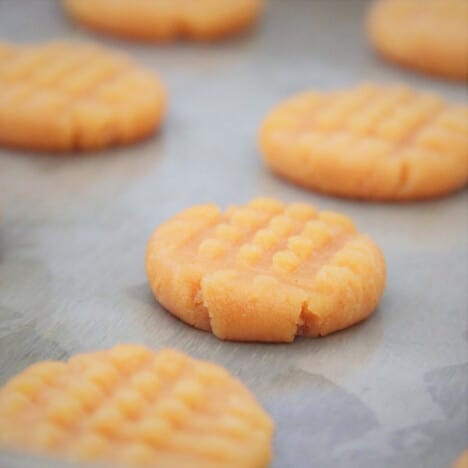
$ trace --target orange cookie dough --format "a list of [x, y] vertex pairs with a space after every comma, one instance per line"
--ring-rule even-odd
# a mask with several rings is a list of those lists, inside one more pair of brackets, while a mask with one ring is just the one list
[[372, 5], [367, 18], [367, 28], [370, 39], [377, 51], [390, 60], [427, 73], [439, 75], [454, 79], [468, 79], [468, 0], [376, 0]]
[[276, 173], [298, 184], [314, 190], [344, 197], [392, 201], [430, 198], [447, 194], [465, 186], [468, 180], [468, 106], [448, 104], [435, 95], [415, 91], [405, 87], [365, 84], [349, 90], [323, 93], [311, 91], [300, 94], [276, 107], [266, 118], [260, 130], [259, 141], [260, 148], [266, 162]]
[[132, 466], [192, 468], [245, 467], [258, 468], [267, 466], [271, 458], [272, 421], [245, 387], [221, 367], [207, 362], [195, 360], [182, 353], [171, 350], [155, 352], [140, 346], [121, 345], [109, 350], [75, 356], [65, 363], [56, 361], [37, 363], [12, 379], [0, 390], [0, 446], [18, 451], [26, 451], [79, 462], [104, 462], [108, 466]]
[[165, 106], [165, 92], [159, 79], [150, 72], [135, 65], [129, 58], [91, 44], [51, 42], [38, 45], [16, 45], [8, 43], [0, 43], [0, 145], [50, 151], [91, 150], [137, 141], [154, 132], [161, 123]]
[[261, 13], [264, 0], [108, 0], [64, 0], [64, 6], [70, 15], [89, 27], [115, 35], [136, 39], [149, 40], [172, 40], [180, 37], [184, 37], [198, 40], [211, 40], [221, 38], [245, 29], [251, 25]]
[[319, 212], [307, 204], [284, 205], [275, 199], [259, 199], [252, 200], [248, 205], [230, 207], [224, 213], [215, 205], [202, 205], [186, 210], [163, 224], [153, 234], [147, 249], [146, 265], [149, 282], [155, 296], [162, 305], [182, 320], [201, 329], [211, 330], [219, 339], [249, 341], [292, 342], [296, 335], [314, 336], [325, 335], [350, 326], [370, 315], [377, 306], [385, 285], [385, 264], [381, 252], [372, 240], [356, 231], [351, 220], [344, 216], [333, 212]]
[[453, 468], [468, 468], [468, 449], [464, 451], [455, 462], [453, 466]]

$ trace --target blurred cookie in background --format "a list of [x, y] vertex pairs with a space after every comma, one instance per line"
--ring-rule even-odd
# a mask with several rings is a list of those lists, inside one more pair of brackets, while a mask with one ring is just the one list
[[367, 19], [367, 28], [369, 37], [373, 45], [380, 54], [387, 59], [408, 67], [427, 73], [465, 81], [468, 77], [468, 0], [376, 0], [371, 6]]
[[214, 40], [229, 36], [245, 29], [252, 25], [261, 13], [264, 0], [193, 0], [189, 1], [181, 0], [101, 0], [97, 2], [93, 0], [63, 0], [64, 7], [70, 16], [89, 27], [112, 35], [141, 40], [158, 41], [171, 40], [179, 38], [187, 38], [197, 40]]
[[453, 468], [468, 468], [468, 449], [464, 451], [455, 462], [453, 466]]
[[259, 136], [259, 146], [266, 163], [275, 173], [297, 184], [313, 190], [342, 197], [375, 200], [395, 201], [423, 199], [445, 195], [465, 186], [468, 181], [468, 107], [444, 102], [441, 97], [402, 86], [364, 84], [354, 88], [330, 92], [309, 91], [299, 94], [280, 104], [269, 113], [262, 124]]
[[49, 43], [20, 45], [11, 43], [0, 43], [0, 145], [43, 151], [58, 151], [91, 150], [134, 142], [151, 134], [159, 127], [165, 111], [166, 93], [160, 80], [152, 72], [137, 65], [127, 56], [88, 43], [48, 42]]

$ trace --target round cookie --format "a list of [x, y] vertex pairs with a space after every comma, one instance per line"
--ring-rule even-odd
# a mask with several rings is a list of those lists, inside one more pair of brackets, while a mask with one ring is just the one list
[[56, 151], [91, 150], [138, 141], [152, 133], [159, 127], [165, 108], [165, 92], [159, 79], [152, 73], [136, 65], [127, 57], [107, 50], [92, 44], [52, 42], [38, 45], [17, 45], [0, 42], [0, 145], [39, 150]]
[[367, 20], [367, 29], [370, 40], [379, 53], [387, 59], [424, 72], [454, 79], [464, 80], [468, 78], [468, 0], [376, 0], [371, 6]]
[[419, 92], [400, 86], [381, 86], [365, 84], [349, 90], [322, 93], [313, 91], [300, 94], [279, 105], [269, 113], [262, 125], [259, 136], [259, 145], [265, 161], [271, 169], [283, 177], [302, 186], [321, 192], [344, 197], [392, 201], [430, 198], [447, 194], [465, 186], [468, 180], [468, 107], [448, 104], [436, 95]]
[[221, 367], [207, 362], [195, 360], [182, 353], [171, 350], [153, 352], [141, 346], [121, 345], [109, 350], [75, 356], [65, 363], [55, 361], [38, 363], [11, 379], [0, 391], [0, 446], [17, 451], [26, 451], [79, 462], [102, 462], [109, 466], [129, 466], [198, 468], [237, 467], [264, 467], [271, 461], [271, 441], [274, 424], [246, 388]]
[[223, 212], [215, 205], [202, 205], [186, 210], [162, 224], [154, 233], [148, 244], [146, 259], [146, 267], [150, 285], [155, 296], [166, 309], [187, 323], [204, 330], [211, 330], [218, 338], [227, 340], [281, 342], [292, 342], [296, 335], [313, 336], [325, 335], [350, 326], [368, 317], [375, 309], [383, 292], [386, 274], [383, 256], [372, 240], [356, 231], [350, 219], [334, 212], [317, 212], [312, 206], [305, 204], [284, 205], [275, 199], [255, 199], [245, 206], [234, 206]]
[[261, 12], [264, 0], [193, 0], [189, 1], [183, 0], [102, 0], [64, 0], [64, 7], [72, 17], [90, 27], [113, 35], [144, 40], [171, 40], [182, 37], [198, 40], [212, 40], [225, 37], [247, 28], [257, 19]]

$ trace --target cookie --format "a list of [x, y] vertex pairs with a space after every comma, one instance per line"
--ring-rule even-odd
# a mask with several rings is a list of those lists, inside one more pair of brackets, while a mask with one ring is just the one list
[[195, 360], [182, 353], [167, 349], [155, 353], [141, 346], [121, 345], [109, 350], [75, 356], [65, 363], [56, 361], [37, 363], [10, 380], [0, 391], [0, 446], [18, 451], [27, 451], [80, 462], [103, 462], [112, 466], [185, 467], [265, 467], [271, 459], [271, 443], [273, 423], [246, 388], [221, 367], [207, 362]]
[[369, 37], [376, 50], [387, 59], [400, 64], [426, 73], [443, 76], [448, 78], [464, 80], [468, 78], [468, 0], [376, 0], [371, 6], [367, 20], [367, 28]]
[[285, 178], [302, 186], [321, 192], [344, 197], [389, 201], [423, 199], [447, 194], [465, 186], [468, 180], [468, 107], [446, 103], [436, 95], [416, 91], [400, 86], [379, 86], [371, 84], [365, 84], [352, 89], [333, 92], [304, 92], [281, 104], [271, 111], [264, 121], [259, 134], [259, 145], [265, 161], [273, 171]]
[[453, 466], [453, 468], [468, 468], [468, 449], [467, 449], [458, 457]]
[[73, 18], [90, 27], [114, 35], [134, 39], [159, 41], [180, 38], [188, 38], [198, 40], [212, 40], [225, 37], [247, 28], [258, 18], [262, 9], [263, 0], [195, 0], [188, 1], [184, 0], [98, 0], [64, 0], [64, 7]]
[[384, 259], [378, 247], [367, 237], [357, 232], [351, 220], [340, 214], [325, 211], [317, 212], [312, 206], [300, 203], [285, 205], [276, 200], [259, 198], [244, 206], [233, 206], [223, 212], [215, 205], [201, 205], [186, 210], [165, 222], [157, 229], [149, 241], [146, 258], [146, 265], [149, 282], [155, 297], [167, 310], [185, 322], [203, 330], [211, 330], [219, 339], [247, 341], [292, 342], [297, 335], [314, 336], [325, 335], [350, 326], [364, 319], [374, 311], [383, 291], [386, 277]]
[[163, 117], [165, 105], [165, 92], [159, 79], [152, 73], [136, 65], [128, 58], [92, 44], [52, 42], [38, 45], [16, 45], [8, 43], [0, 43], [0, 145], [47, 151], [91, 150], [134, 142], [147, 136], [157, 129]]

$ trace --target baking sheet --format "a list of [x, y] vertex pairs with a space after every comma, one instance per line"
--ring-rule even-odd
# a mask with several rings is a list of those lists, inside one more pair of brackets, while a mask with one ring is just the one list
[[[468, 235], [468, 199], [466, 191], [444, 199], [409, 204], [383, 204], [348, 201], [313, 194], [279, 180], [261, 165], [254, 139], [260, 121], [271, 106], [292, 93], [312, 87], [327, 89], [352, 85], [363, 80], [406, 83], [437, 92], [456, 102], [467, 102], [464, 86], [408, 72], [379, 61], [367, 45], [361, 24], [366, 3], [358, 0], [273, 0], [261, 26], [245, 36], [217, 44], [139, 44], [105, 38], [69, 23], [55, 0], [0, 0], [0, 39], [33, 41], [57, 38], [92, 39], [126, 51], [162, 76], [170, 89], [170, 109], [161, 134], [135, 146], [82, 156], [40, 156], [18, 151], [0, 150], [0, 384], [31, 363], [45, 359], [65, 359], [73, 354], [127, 342], [142, 343], [156, 349], [169, 345], [224, 366], [243, 380], [277, 421], [273, 467], [447, 467], [468, 444]], [[388, 286], [377, 313], [363, 324], [322, 339], [299, 339], [288, 345], [226, 343], [177, 321], [153, 301], [144, 272], [144, 249], [151, 232], [160, 222], [193, 203], [215, 202], [223, 205], [242, 203], [257, 195], [275, 196], [286, 202], [299, 200], [346, 213], [383, 248], [388, 264]], [[63, 466], [5, 453], [0, 454], [0, 467]]]

